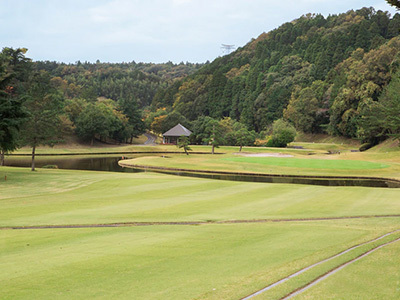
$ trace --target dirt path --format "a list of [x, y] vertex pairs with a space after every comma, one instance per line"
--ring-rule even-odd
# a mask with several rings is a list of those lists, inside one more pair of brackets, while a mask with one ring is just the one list
[[396, 218], [400, 217], [400, 214], [395, 214], [391, 215], [373, 215], [357, 216], [335, 217], [307, 218], [298, 218], [276, 219], [231, 220], [213, 221], [181, 221], [159, 222], [129, 222], [113, 223], [91, 224], [67, 224], [49, 225], [5, 226], [1, 226], [0, 230], [12, 230], [35, 229], [56, 229], [79, 228], [87, 228], [128, 227], [151, 226], [185, 226], [213, 224], [233, 224], [256, 223], [264, 223], [287, 222], [303, 222], [324, 221], [335, 220], [358, 219], [385, 218]]
[[[360, 244], [355, 245], [332, 256], [304, 268], [288, 276], [283, 278], [252, 294], [246, 297], [240, 300], [246, 300], [250, 299], [267, 291], [291, 279], [296, 277], [317, 266], [341, 256], [351, 251], [363, 246], [373, 243], [393, 234], [400, 232], [400, 229], [390, 232], [368, 241]], [[334, 274], [348, 265], [366, 256], [383, 247], [400, 240], [398, 237], [397, 239], [375, 247], [362, 254], [357, 257], [346, 262], [330, 270], [324, 274], [300, 288], [290, 293], [282, 298], [280, 299], [289, 299], [301, 293], [315, 285], [319, 282]]]

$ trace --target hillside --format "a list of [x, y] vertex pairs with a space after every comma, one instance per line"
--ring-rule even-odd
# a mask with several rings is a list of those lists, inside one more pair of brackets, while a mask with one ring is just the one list
[[71, 64], [60, 63], [48, 61], [36, 61], [34, 67], [38, 70], [44, 70], [50, 73], [53, 78], [53, 83], [63, 90], [65, 98], [83, 98], [87, 100], [103, 97], [117, 101], [122, 98], [135, 98], [140, 108], [148, 106], [159, 88], [166, 88], [175, 81], [182, 79], [198, 70], [203, 64], [182, 63], [178, 64], [174, 64], [171, 62], [161, 64], [132, 62], [128, 63], [106, 63], [98, 61], [96, 63], [82, 62]]
[[152, 102], [153, 111], [162, 109], [170, 114], [181, 114], [183, 118], [193, 121], [200, 116], [209, 116], [218, 120], [227, 116], [244, 124], [250, 129], [259, 132], [265, 129], [275, 120], [283, 117], [293, 123], [298, 130], [308, 133], [326, 133], [365, 140], [375, 139], [377, 134], [367, 135], [366, 125], [361, 122], [370, 107], [379, 101], [381, 95], [394, 76], [398, 77], [400, 42], [399, 36], [400, 24], [400, 15], [396, 14], [392, 17], [387, 13], [369, 8], [363, 8], [359, 10], [326, 17], [312, 14], [305, 15], [270, 32], [264, 33], [229, 55], [218, 58], [195, 73], [165, 89], [159, 90]]

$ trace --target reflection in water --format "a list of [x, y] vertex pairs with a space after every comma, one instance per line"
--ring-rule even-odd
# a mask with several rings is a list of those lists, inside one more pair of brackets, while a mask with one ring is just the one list
[[[381, 179], [354, 179], [348, 178], [344, 179], [292, 177], [290, 176], [285, 177], [281, 176], [263, 176], [228, 174], [210, 174], [191, 172], [167, 171], [121, 167], [117, 162], [123, 158], [121, 156], [93, 157], [71, 157], [39, 156], [36, 161], [36, 166], [39, 168], [48, 165], [56, 165], [61, 169], [89, 170], [98, 171], [125, 172], [129, 172], [134, 173], [139, 172], [150, 171], [174, 175], [202, 178], [236, 181], [275, 183], [306, 184], [309, 185], [334, 186], [350, 186], [373, 187], [396, 188], [400, 188], [400, 182]], [[8, 157], [6, 161], [6, 166], [25, 167], [30, 167], [31, 162], [29, 157]], [[137, 155], [137, 157], [142, 155]]]
[[[127, 168], [123, 168], [118, 165], [118, 161], [122, 159], [122, 156], [114, 157], [78, 157], [80, 158], [72, 157], [59, 157], [49, 156], [47, 157], [41, 156], [36, 158], [35, 161], [36, 167], [40, 168], [47, 165], [55, 165], [61, 169], [87, 170], [100, 171], [123, 172], [140, 172], [140, 170], [136, 170]], [[6, 166], [23, 167], [30, 167], [31, 161], [29, 157], [10, 157], [6, 159]]]
[[234, 174], [230, 175], [222, 174], [211, 174], [183, 172], [178, 172], [158, 171], [152, 170], [159, 173], [160, 173], [191, 177], [214, 179], [236, 181], [257, 182], [274, 183], [298, 184], [328, 186], [351, 186], [370, 187], [393, 188], [400, 188], [400, 182], [375, 179], [335, 179], [313, 178], [282, 176], [270, 176], [238, 175]]

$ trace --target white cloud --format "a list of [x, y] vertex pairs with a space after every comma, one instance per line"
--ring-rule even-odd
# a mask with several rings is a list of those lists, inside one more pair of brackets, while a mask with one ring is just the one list
[[[63, 60], [72, 62], [79, 59], [93, 61], [98, 58], [104, 61], [132, 61], [199, 61], [212, 60], [221, 53], [220, 45], [224, 43], [242, 46], [263, 32], [271, 30], [306, 13], [336, 14], [365, 6], [374, 6], [378, 9], [395, 11], [382, 0], [338, 0], [334, 2], [322, 0], [289, 0], [280, 2], [268, 0], [98, 0], [70, 0], [66, 1], [54, 0], [0, 0], [0, 39], [3, 45], [16, 47], [25, 46], [31, 48], [28, 54], [37, 59]], [[12, 10], [6, 9], [13, 6]]]

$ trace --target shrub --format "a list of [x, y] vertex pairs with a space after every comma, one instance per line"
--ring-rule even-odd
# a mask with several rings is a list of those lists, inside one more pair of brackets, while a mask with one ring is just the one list
[[52, 169], [58, 169], [58, 166], [56, 165], [46, 165], [41, 168]]
[[361, 145], [359, 149], [360, 152], [365, 151], [371, 148], [372, 146], [373, 148], [373, 143], [365, 143]]
[[267, 146], [270, 147], [286, 147], [288, 143], [294, 141], [296, 135], [296, 131], [294, 127], [289, 123], [283, 120], [284, 119], [279, 119], [274, 122], [272, 128], [272, 138], [267, 142]]

